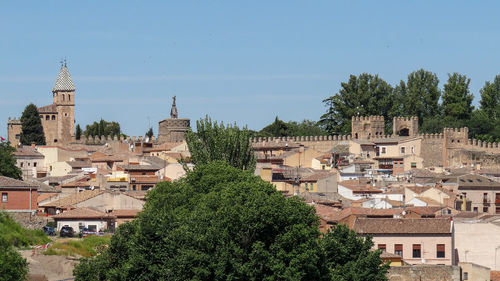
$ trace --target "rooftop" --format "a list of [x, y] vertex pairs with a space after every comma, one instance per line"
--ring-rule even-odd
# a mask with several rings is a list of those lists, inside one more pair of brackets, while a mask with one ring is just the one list
[[37, 189], [38, 187], [37, 185], [20, 180], [18, 180], [11, 178], [3, 176], [0, 176], [0, 188], [18, 187], [21, 188], [30, 188]]
[[53, 216], [52, 218], [57, 219], [104, 219], [115, 218], [115, 216], [114, 215], [108, 214], [88, 208], [84, 207], [80, 207], [82, 208], [75, 208]]
[[92, 198], [104, 193], [104, 191], [98, 190], [84, 190], [77, 193], [68, 196], [58, 200], [41, 205], [40, 207], [48, 207], [65, 208], [74, 205]]
[[62, 65], [52, 91], [54, 92], [61, 91], [75, 91], [75, 87], [72, 80], [71, 76], [67, 67], [65, 63], [64, 65]]
[[361, 234], [451, 234], [451, 228], [452, 224], [450, 219], [447, 218], [443, 219], [428, 218], [424, 219], [398, 219], [376, 218], [357, 218], [352, 229]]

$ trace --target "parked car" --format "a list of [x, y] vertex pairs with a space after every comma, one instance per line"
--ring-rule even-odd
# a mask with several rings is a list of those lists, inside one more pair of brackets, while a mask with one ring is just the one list
[[43, 228], [43, 232], [44, 231], [46, 235], [53, 236], [57, 235], [56, 234], [55, 230], [52, 227], [48, 226], [44, 226]]
[[73, 237], [74, 235], [74, 229], [71, 227], [66, 225], [62, 227], [60, 231], [60, 237]]
[[93, 231], [86, 227], [82, 227], [80, 231], [79, 236], [81, 238], [94, 235], [97, 236], [103, 236], [104, 234], [104, 232], [102, 231], [96, 232], [98, 231]]

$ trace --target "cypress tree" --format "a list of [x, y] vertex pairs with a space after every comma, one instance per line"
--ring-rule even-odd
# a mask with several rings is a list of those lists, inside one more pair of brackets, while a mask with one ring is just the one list
[[75, 130], [75, 136], [76, 140], [80, 140], [81, 139], [82, 131], [82, 130], [79, 124], [78, 123]]
[[33, 142], [38, 145], [45, 145], [46, 143], [43, 128], [39, 114], [36, 106], [32, 103], [25, 107], [25, 109], [22, 114], [21, 121], [22, 126], [22, 130], [20, 138], [20, 142], [25, 145], [29, 145]]

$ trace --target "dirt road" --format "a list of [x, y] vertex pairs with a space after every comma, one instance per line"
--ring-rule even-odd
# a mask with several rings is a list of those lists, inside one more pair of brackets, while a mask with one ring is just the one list
[[78, 259], [70, 257], [51, 255], [44, 255], [40, 253], [44, 250], [37, 250], [33, 256], [33, 250], [23, 250], [20, 251], [22, 255], [27, 261], [29, 265], [29, 274], [39, 276], [44, 275], [49, 281], [56, 280], [73, 279], [73, 275], [72, 273], [75, 265], [79, 263]]

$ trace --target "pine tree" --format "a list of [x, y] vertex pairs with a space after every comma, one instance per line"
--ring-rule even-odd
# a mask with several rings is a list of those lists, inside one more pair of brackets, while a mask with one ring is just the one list
[[36, 106], [31, 103], [25, 109], [22, 114], [21, 121], [22, 126], [22, 130], [20, 138], [20, 142], [25, 145], [29, 145], [33, 142], [38, 145], [45, 145], [46, 143], [44, 132], [40, 117]]

